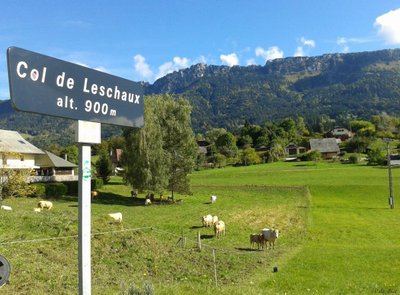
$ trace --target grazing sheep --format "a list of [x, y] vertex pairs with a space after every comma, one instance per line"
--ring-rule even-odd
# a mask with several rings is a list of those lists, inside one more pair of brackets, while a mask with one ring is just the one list
[[122, 213], [120, 212], [116, 212], [118, 213], [112, 213], [108, 214], [111, 218], [120, 223], [122, 222]]
[[250, 248], [253, 249], [253, 245], [256, 244], [257, 244], [258, 251], [259, 250], [264, 248], [264, 239], [262, 234], [256, 234], [252, 233], [254, 234], [250, 234]]
[[212, 222], [213, 226], [217, 221], [218, 223], [219, 218], [218, 220], [218, 216], [213, 216], [212, 218]]
[[151, 205], [152, 203], [150, 199], [145, 199], [145, 206]]
[[213, 194], [210, 198], [211, 203], [215, 203], [217, 199], [218, 198], [214, 195]]
[[212, 224], [213, 219], [212, 215], [205, 215], [207, 216], [203, 216], [202, 219], [202, 223], [204, 227], [210, 227], [213, 223]]
[[12, 207], [4, 205], [1, 205], [1, 209], [7, 211], [12, 211]]
[[33, 211], [39, 213], [37, 212], [41, 212], [41, 208], [33, 208]]
[[91, 196], [92, 198], [96, 198], [98, 196], [98, 192], [96, 191], [91, 191]]
[[215, 237], [218, 238], [222, 236], [223, 234], [225, 237], [225, 229], [226, 231], [225, 223], [222, 220], [218, 221], [218, 222], [214, 224], [214, 229]]
[[274, 248], [274, 245], [275, 241], [279, 236], [279, 230], [277, 229], [271, 229], [265, 228], [261, 230], [261, 233], [263, 236], [264, 241], [266, 245], [266, 248], [268, 248], [268, 243], [270, 247]]
[[49, 201], [39, 201], [38, 206], [38, 208], [51, 210], [53, 206], [53, 203]]

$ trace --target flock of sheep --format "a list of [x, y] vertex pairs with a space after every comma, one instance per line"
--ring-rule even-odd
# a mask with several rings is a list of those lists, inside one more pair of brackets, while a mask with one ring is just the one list
[[[44, 209], [51, 210], [53, 207], [53, 203], [50, 201], [39, 201], [37, 207], [32, 210], [35, 212], [40, 212]], [[1, 205], [1, 210], [10, 211], [12, 211], [12, 207], [11, 206]]]
[[[40, 212], [45, 209], [50, 210], [53, 208], [53, 203], [50, 201], [45, 201], [43, 200], [38, 202], [37, 207], [33, 208], [33, 211], [36, 212]], [[116, 212], [118, 213], [111, 213], [107, 215], [113, 220], [120, 223], [122, 222], [122, 213], [120, 212]], [[1, 205], [0, 209], [6, 211], [12, 211], [12, 207], [10, 206], [5, 205]]]
[[[263, 228], [260, 234], [250, 234], [250, 247], [252, 250], [254, 246], [257, 245], [258, 250], [266, 248], [268, 250], [268, 246], [273, 249], [275, 244], [276, 239], [279, 237], [279, 230], [275, 229]], [[201, 217], [203, 227], [209, 227], [214, 226], [214, 231], [215, 237], [218, 238], [226, 234], [226, 229], [224, 221], [219, 220], [218, 216], [206, 215]], [[215, 203], [218, 198], [214, 195], [210, 197], [211, 203]]]
[[279, 230], [277, 229], [271, 229], [265, 228], [263, 229], [262, 229], [260, 234], [250, 234], [250, 246], [252, 250], [254, 245], [257, 245], [258, 250], [266, 248], [267, 250], [269, 244], [270, 248], [274, 248], [274, 245], [276, 240], [279, 236]]
[[[250, 248], [253, 249], [253, 247], [257, 246], [258, 250], [266, 248], [274, 248], [275, 241], [279, 236], [279, 229], [273, 229], [263, 228], [260, 234], [250, 234]], [[203, 227], [213, 227], [215, 237], [219, 238], [226, 235], [226, 230], [225, 221], [219, 220], [218, 216], [213, 216], [209, 214], [201, 217]], [[40, 212], [45, 209], [50, 210], [53, 208], [53, 203], [50, 201], [38, 201], [37, 208], [33, 208], [35, 212]], [[119, 223], [122, 223], [122, 214], [123, 213], [119, 212], [107, 214], [111, 219]], [[1, 210], [12, 211], [11, 206], [1, 205]], [[215, 203], [218, 198], [214, 195], [210, 197], [211, 203]], [[146, 197], [146, 201], [148, 200]]]

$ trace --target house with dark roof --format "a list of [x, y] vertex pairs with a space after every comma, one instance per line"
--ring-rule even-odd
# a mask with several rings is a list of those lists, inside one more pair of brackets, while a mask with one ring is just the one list
[[4, 130], [0, 130], [0, 156], [1, 154], [0, 168], [15, 169], [31, 169], [35, 175], [32, 176], [30, 180], [33, 182], [56, 181], [74, 181], [78, 179], [74, 171], [78, 166], [65, 160], [49, 152], [41, 150], [30, 143], [26, 140], [16, 131]]
[[39, 181], [43, 182], [60, 181], [72, 181], [77, 180], [77, 176], [75, 174], [75, 170], [78, 166], [64, 159], [59, 157], [48, 151], [45, 151], [43, 155], [39, 155], [36, 159], [36, 165], [40, 168], [36, 168], [36, 176], [32, 177], [31, 182]]
[[332, 137], [342, 140], [340, 141], [345, 141], [353, 137], [353, 133], [349, 130], [345, 128], [341, 127], [335, 127], [335, 128], [328, 132], [327, 134], [328, 136], [326, 137]]
[[340, 151], [340, 149], [336, 138], [323, 138], [319, 139], [311, 139], [309, 140], [310, 144], [310, 149], [319, 151], [324, 159], [331, 159], [337, 157]]

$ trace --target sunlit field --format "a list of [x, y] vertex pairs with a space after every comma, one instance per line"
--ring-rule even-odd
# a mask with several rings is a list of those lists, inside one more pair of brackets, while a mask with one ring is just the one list
[[[130, 188], [124, 185], [119, 177], [114, 179], [100, 191], [100, 196], [92, 202], [92, 294], [129, 294], [129, 289], [141, 290], [150, 289], [156, 294], [389, 294], [400, 293], [400, 263], [397, 259], [400, 255], [400, 215], [397, 208], [390, 209], [388, 203], [389, 196], [387, 169], [366, 166], [331, 163], [276, 163], [270, 164], [199, 171], [192, 174], [193, 195], [175, 196], [184, 201], [176, 204], [154, 202], [152, 206], [144, 206], [144, 195], [137, 199], [130, 197]], [[78, 294], [77, 231], [77, 196], [67, 196], [59, 200], [53, 200], [55, 210], [38, 213], [32, 211], [39, 199], [6, 199], [1, 203], [14, 207], [12, 212], [0, 211], [0, 254], [8, 259], [12, 267], [10, 283], [0, 288], [0, 294]], [[249, 235], [266, 227], [277, 227], [281, 233], [274, 249], [260, 250], [250, 248]], [[216, 215], [227, 223], [226, 236], [216, 240], [212, 228], [202, 227], [201, 217], [208, 214]], [[123, 215], [122, 225], [111, 221], [106, 214], [121, 211]], [[393, 169], [395, 201], [400, 187], [398, 183], [399, 170]], [[217, 203], [210, 204], [210, 195], [217, 195]], [[197, 242], [198, 234], [201, 239], [201, 251]]]

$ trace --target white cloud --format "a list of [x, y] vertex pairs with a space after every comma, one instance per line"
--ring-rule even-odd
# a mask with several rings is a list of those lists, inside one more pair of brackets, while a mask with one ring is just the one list
[[309, 47], [314, 48], [316, 45], [315, 41], [311, 39], [306, 39], [303, 37], [301, 37], [300, 42], [301, 42], [303, 46], [305, 46]]
[[301, 57], [307, 55], [310, 48], [314, 48], [316, 45], [315, 41], [311, 39], [307, 39], [303, 37], [300, 38], [300, 44], [302, 45], [297, 46], [296, 50], [294, 54], [295, 57]]
[[159, 71], [156, 76], [156, 79], [160, 78], [168, 74], [190, 66], [190, 61], [188, 58], [174, 57], [172, 61], [167, 62], [163, 64], [159, 67]]
[[271, 60], [284, 57], [284, 52], [276, 46], [273, 46], [266, 50], [261, 47], [257, 47], [255, 50], [255, 53], [257, 57], [259, 56], [263, 57], [265, 61]]
[[138, 75], [139, 73], [140, 78], [147, 79], [147, 80], [152, 78], [153, 77], [153, 73], [149, 66], [146, 62], [144, 57], [142, 55], [138, 54], [134, 56], [134, 65], [135, 71]]
[[391, 44], [400, 44], [400, 9], [392, 10], [376, 18], [374, 25], [376, 27], [378, 27], [378, 34], [384, 39], [386, 43]]
[[302, 46], [298, 46], [296, 49], [295, 53], [294, 54], [295, 57], [301, 57], [305, 56], [304, 50]]
[[342, 48], [342, 52], [344, 53], [348, 53], [350, 51], [350, 47], [349, 47], [348, 43], [355, 43], [354, 39], [350, 39], [343, 37], [338, 37], [336, 43], [338, 45]]
[[224, 55], [220, 55], [220, 59], [222, 62], [223, 63], [231, 67], [237, 65], [239, 65], [239, 60], [236, 54], [234, 53], [230, 53], [232, 54]]

